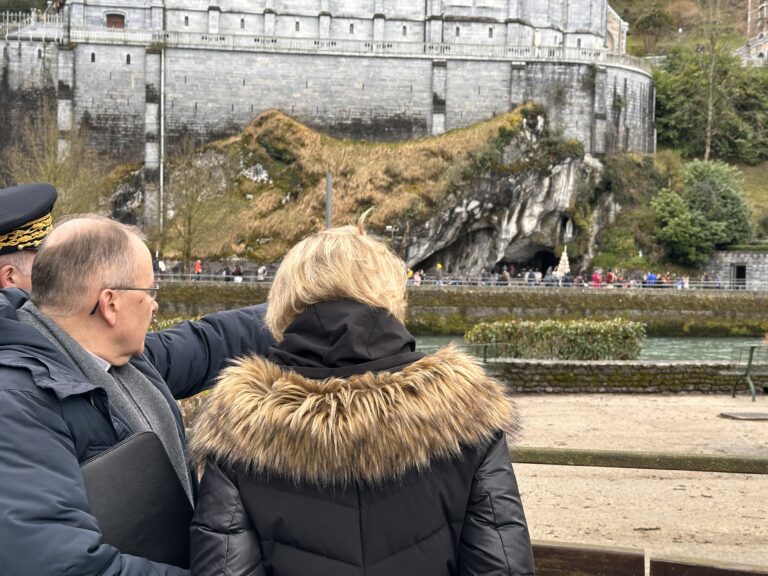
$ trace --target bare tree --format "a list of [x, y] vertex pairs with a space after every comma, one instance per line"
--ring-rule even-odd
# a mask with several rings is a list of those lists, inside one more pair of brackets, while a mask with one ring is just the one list
[[706, 42], [702, 49], [704, 56], [706, 68], [706, 111], [704, 160], [708, 161], [711, 156], [713, 139], [716, 135], [716, 110], [721, 100], [724, 96], [724, 87], [728, 84], [730, 74], [718, 67], [719, 54], [723, 49], [721, 40], [724, 32], [721, 17], [721, 0], [700, 0], [701, 8], [703, 34]]
[[169, 178], [165, 188], [167, 207], [167, 224], [162, 241], [165, 246], [178, 251], [188, 271], [193, 257], [219, 254], [226, 249], [236, 234], [238, 217], [243, 206], [242, 201], [235, 192], [240, 160], [235, 151], [210, 148], [198, 151], [191, 138], [185, 138], [180, 141], [172, 158]]
[[67, 214], [98, 211], [103, 208], [105, 196], [109, 188], [109, 163], [99, 157], [95, 151], [88, 146], [87, 135], [81, 130], [73, 130], [66, 139], [61, 142], [57, 122], [55, 101], [44, 103], [36, 113], [23, 120], [14, 143], [3, 152], [1, 160], [5, 167], [5, 185], [35, 182], [49, 182], [57, 188], [58, 196], [54, 211], [54, 218]]

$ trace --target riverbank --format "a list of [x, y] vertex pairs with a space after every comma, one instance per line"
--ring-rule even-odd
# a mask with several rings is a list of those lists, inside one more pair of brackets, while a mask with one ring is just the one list
[[[537, 539], [643, 549], [656, 555], [718, 560], [768, 566], [768, 476], [519, 464], [515, 467], [532, 536]], [[521, 446], [751, 456], [768, 457], [768, 421], [738, 421], [719, 417], [722, 412], [768, 412], [768, 398], [762, 396], [753, 404], [747, 396], [697, 396], [563, 395], [557, 396], [517, 395], [515, 399], [522, 423], [522, 432], [516, 444]]]

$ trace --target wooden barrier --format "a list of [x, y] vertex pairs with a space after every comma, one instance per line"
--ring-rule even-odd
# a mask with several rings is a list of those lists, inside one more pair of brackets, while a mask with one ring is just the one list
[[768, 575], [768, 569], [760, 568], [751, 566], [720, 563], [705, 563], [700, 561], [688, 560], [658, 559], [651, 558], [650, 563], [650, 576], [761, 576]]
[[516, 464], [537, 464], [575, 466], [614, 467], [634, 469], [655, 469], [764, 475], [768, 473], [768, 457], [750, 457], [701, 454], [612, 451], [557, 448], [527, 447], [511, 445], [510, 449], [512, 461]]
[[[645, 576], [645, 552], [637, 549], [556, 543], [551, 541], [533, 541], [533, 551], [536, 576]], [[768, 568], [764, 568], [722, 562], [676, 559], [651, 558], [649, 576], [768, 576]]]
[[537, 576], [645, 576], [645, 555], [643, 551], [633, 549], [612, 547], [597, 547], [575, 544], [561, 544], [544, 541], [534, 541], [533, 546], [535, 572]]

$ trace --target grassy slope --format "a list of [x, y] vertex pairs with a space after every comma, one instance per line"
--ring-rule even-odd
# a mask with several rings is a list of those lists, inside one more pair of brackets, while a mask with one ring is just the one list
[[[768, 218], [768, 161], [756, 166], [740, 166], [744, 180], [744, 188], [746, 197], [752, 206], [754, 211], [756, 221], [759, 223]], [[768, 230], [761, 226], [758, 233], [763, 235], [768, 234]]]
[[[639, 55], [645, 55], [642, 40], [633, 33], [633, 26], [641, 15], [655, 5], [663, 8], [670, 20], [670, 29], [663, 32], [660, 36], [655, 52], [661, 53], [678, 43], [689, 44], [700, 44], [700, 15], [697, 0], [609, 0], [611, 5], [629, 24], [628, 47], [630, 52]], [[747, 4], [747, 0], [721, 0], [721, 12], [726, 44], [734, 49], [745, 43]], [[677, 33], [680, 28], [683, 33]]]
[[514, 111], [463, 129], [454, 130], [440, 136], [396, 143], [377, 143], [340, 140], [321, 134], [276, 111], [269, 111], [256, 118], [240, 135], [212, 144], [218, 148], [238, 147], [247, 167], [259, 162], [266, 170], [271, 180], [261, 184], [240, 178], [238, 193], [254, 195], [249, 210], [242, 217], [248, 229], [235, 251], [249, 253], [251, 257], [268, 261], [278, 258], [295, 242], [307, 234], [322, 228], [324, 224], [325, 174], [329, 170], [333, 176], [333, 224], [353, 223], [368, 207], [376, 207], [368, 220], [372, 229], [382, 231], [386, 225], [401, 223], [398, 219], [421, 219], [434, 212], [453, 187], [461, 183], [467, 172], [503, 129], [515, 132], [519, 130], [522, 112]]

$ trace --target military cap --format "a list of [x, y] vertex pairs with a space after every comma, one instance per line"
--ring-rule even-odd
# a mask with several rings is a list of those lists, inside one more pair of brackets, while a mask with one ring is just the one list
[[52, 224], [51, 212], [57, 197], [57, 193], [53, 185], [42, 183], [33, 183], [0, 189], [0, 255], [11, 253], [27, 249], [36, 249], [51, 230]]

